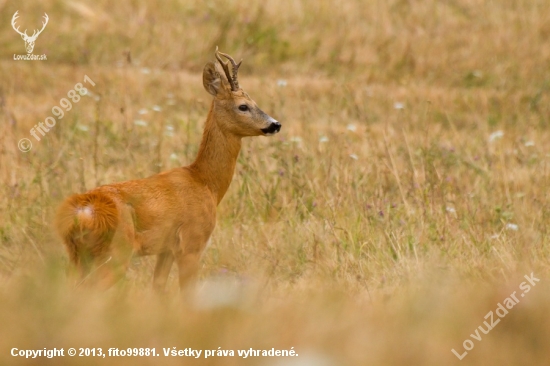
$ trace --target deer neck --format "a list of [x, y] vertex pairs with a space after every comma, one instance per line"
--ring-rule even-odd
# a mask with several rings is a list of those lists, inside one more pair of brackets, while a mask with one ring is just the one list
[[238, 156], [241, 146], [241, 138], [230, 133], [222, 131], [217, 123], [215, 110], [215, 103], [213, 102], [206, 121], [202, 139], [196, 160], [191, 164], [190, 169], [196, 171], [198, 175], [217, 198], [217, 204], [221, 201], [225, 194], [232, 180]]

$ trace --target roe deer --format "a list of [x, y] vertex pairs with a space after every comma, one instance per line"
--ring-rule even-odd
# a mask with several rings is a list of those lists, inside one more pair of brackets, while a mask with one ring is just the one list
[[[72, 195], [60, 205], [56, 219], [56, 227], [65, 244], [71, 261], [79, 270], [84, 279], [92, 275], [101, 284], [108, 287], [125, 272], [132, 255], [158, 255], [152, 283], [157, 290], [164, 289], [172, 265], [175, 260], [179, 271], [179, 285], [183, 288], [198, 271], [199, 261], [215, 226], [216, 218], [216, 209], [230, 185], [241, 146], [241, 139], [247, 136], [272, 135], [280, 131], [281, 124], [261, 110], [253, 100], [239, 87], [237, 72], [242, 61], [237, 64], [229, 55], [219, 52], [216, 47], [215, 56], [224, 71], [225, 79], [212, 61], [206, 64], [203, 71], [203, 85], [207, 92], [214, 96], [206, 121], [203, 135], [196, 160], [190, 165], [174, 169], [143, 179], [127, 181], [100, 186], [85, 193]], [[232, 74], [229, 69], [229, 61], [232, 67]], [[221, 56], [229, 60], [224, 62]]]

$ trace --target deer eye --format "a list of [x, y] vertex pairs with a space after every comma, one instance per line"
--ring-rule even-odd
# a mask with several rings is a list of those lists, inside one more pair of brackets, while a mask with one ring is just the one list
[[243, 111], [248, 111], [249, 109], [249, 107], [245, 104], [241, 105], [238, 108], [239, 110], [245, 112]]

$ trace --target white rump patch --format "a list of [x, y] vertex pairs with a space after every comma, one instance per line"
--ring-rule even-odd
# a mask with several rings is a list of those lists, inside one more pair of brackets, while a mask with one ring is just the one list
[[93, 216], [94, 212], [93, 207], [91, 206], [84, 206], [86, 207], [81, 207], [77, 208], [76, 213], [77, 216], [80, 217], [85, 217], [90, 218]]

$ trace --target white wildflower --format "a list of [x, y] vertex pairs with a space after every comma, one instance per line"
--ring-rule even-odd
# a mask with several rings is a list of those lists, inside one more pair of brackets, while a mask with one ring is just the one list
[[518, 229], [518, 225], [511, 223], [507, 223], [506, 225], [506, 229], [508, 230], [517, 231]]
[[145, 120], [137, 119], [133, 121], [134, 125], [139, 126], [147, 126], [148, 124]]
[[347, 126], [347, 130], [354, 132], [358, 129], [357, 128], [355, 124], [348, 124]]
[[165, 128], [166, 131], [165, 131], [164, 135], [170, 137], [174, 136], [174, 127], [171, 125], [166, 125]]
[[493, 142], [495, 140], [502, 138], [504, 136], [504, 132], [501, 130], [499, 130], [494, 132], [489, 135], [489, 142]]

